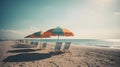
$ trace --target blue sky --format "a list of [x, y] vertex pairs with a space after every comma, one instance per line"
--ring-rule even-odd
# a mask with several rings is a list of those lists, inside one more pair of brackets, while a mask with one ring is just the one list
[[0, 27], [0, 37], [1, 39], [18, 38], [22, 38], [27, 35], [37, 31], [41, 30], [45, 31], [51, 28], [57, 27], [58, 26], [70, 29], [72, 31], [75, 33], [75, 36], [70, 38], [89, 38], [106, 39], [119, 39], [120, 37], [120, 30], [119, 32], [120, 26], [120, 0], [5, 0], [0, 2], [1, 5], [0, 10], [1, 10], [0, 13], [1, 16], [0, 21], [1, 22]]

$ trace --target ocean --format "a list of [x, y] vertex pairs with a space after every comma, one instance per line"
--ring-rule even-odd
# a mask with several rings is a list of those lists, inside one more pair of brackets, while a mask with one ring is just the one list
[[111, 48], [120, 49], [120, 39], [102, 39], [104, 40], [100, 39], [58, 39], [60, 40], [56, 39], [23, 39], [25, 40], [39, 42], [49, 42], [53, 43], [54, 42], [59, 42], [57, 41], [62, 42], [72, 42], [73, 45], [83, 45], [92, 46], [105, 47]]

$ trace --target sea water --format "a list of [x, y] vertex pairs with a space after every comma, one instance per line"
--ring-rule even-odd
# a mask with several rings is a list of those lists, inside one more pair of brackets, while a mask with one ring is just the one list
[[81, 45], [94, 46], [102, 47], [115, 48], [120, 49], [120, 39], [111, 39], [107, 40], [109, 39], [103, 40], [105, 39], [101, 40], [103, 39], [58, 39], [60, 40], [56, 39], [23, 39], [26, 40], [40, 42], [59, 42], [57, 41], [62, 42], [72, 42], [72, 44], [77, 45]]

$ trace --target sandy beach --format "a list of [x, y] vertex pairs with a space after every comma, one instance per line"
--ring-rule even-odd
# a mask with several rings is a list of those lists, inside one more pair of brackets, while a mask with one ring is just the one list
[[49, 42], [46, 49], [38, 49], [35, 47], [34, 46], [30, 47], [19, 48], [17, 47], [13, 47], [14, 45], [18, 45], [14, 42], [16, 41], [0, 41], [0, 67], [120, 67], [120, 49], [105, 48], [95, 47], [84, 46], [76, 45], [78, 46], [71, 45], [69, 51], [70, 49], [70, 52], [62, 53], [63, 52], [58, 53], [54, 53], [50, 52], [52, 47], [54, 47], [55, 44], [49, 44]]

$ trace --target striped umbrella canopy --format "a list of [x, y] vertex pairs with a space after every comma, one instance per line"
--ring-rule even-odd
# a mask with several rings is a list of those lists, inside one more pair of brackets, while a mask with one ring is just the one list
[[[45, 38], [50, 38], [50, 36], [48, 35], [43, 34], [46, 32], [39, 31], [37, 32], [36, 32], [32, 34], [25, 37], [23, 38], [42, 38], [40, 39]], [[40, 47], [41, 43], [41, 41], [39, 45], [38, 43], [38, 47]]]
[[29, 36], [25, 36], [24, 38], [31, 38], [31, 35], [27, 35]]
[[32, 34], [25, 37], [26, 38], [50, 38], [50, 36], [48, 35], [43, 34], [46, 32], [39, 31], [37, 32], [36, 32]]
[[58, 40], [59, 38], [59, 36], [74, 36], [73, 32], [72, 32], [65, 28], [57, 27], [55, 28], [50, 29], [44, 33], [46, 34], [44, 35], [53, 36], [58, 36]]

